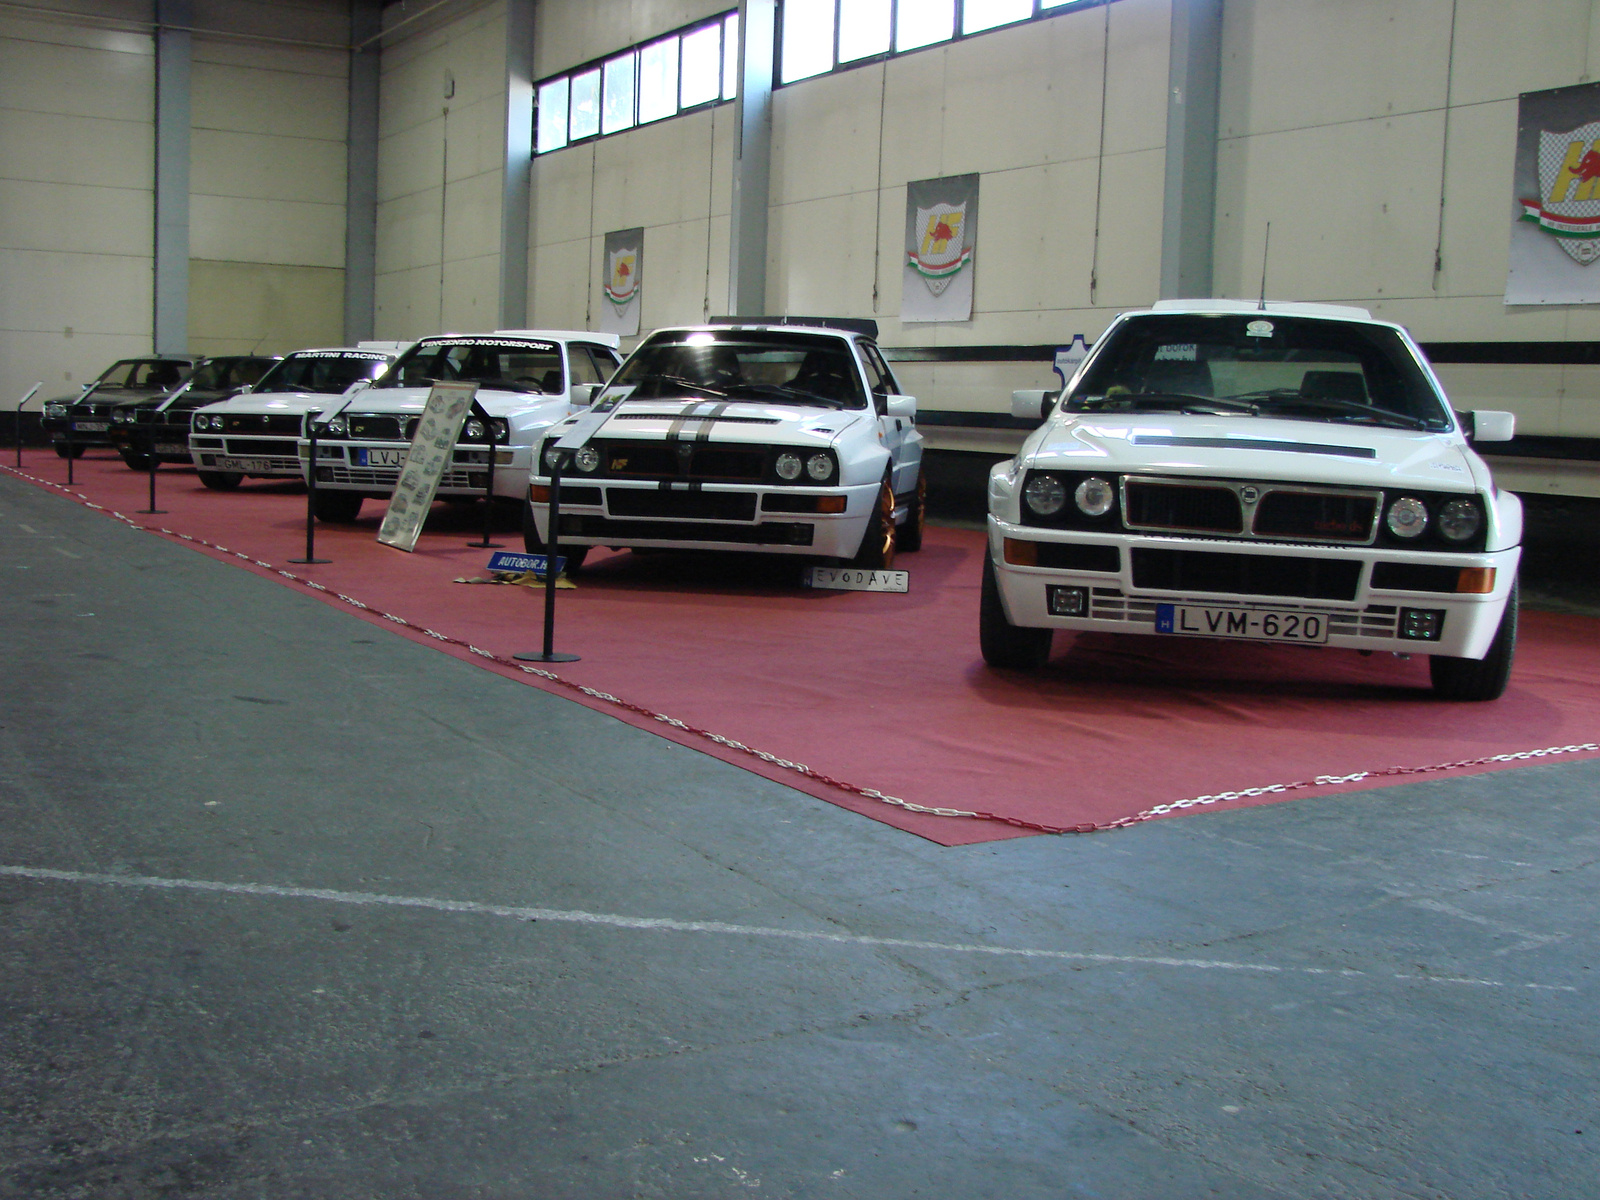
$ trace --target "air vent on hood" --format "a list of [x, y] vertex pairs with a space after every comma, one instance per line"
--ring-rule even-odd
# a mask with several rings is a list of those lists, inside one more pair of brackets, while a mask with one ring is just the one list
[[1138, 434], [1131, 439], [1134, 445], [1176, 446], [1294, 452], [1369, 459], [1378, 457], [1374, 448], [1271, 440], [1211, 437], [1190, 437], [1170, 435]]

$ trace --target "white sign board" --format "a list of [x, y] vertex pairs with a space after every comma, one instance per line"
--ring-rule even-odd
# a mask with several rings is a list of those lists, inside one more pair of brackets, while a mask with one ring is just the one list
[[433, 384], [378, 535], [380, 542], [408, 552], [413, 551], [423, 523], [432, 504], [442, 475], [452, 462], [456, 443], [477, 389], [477, 383], [444, 382]]

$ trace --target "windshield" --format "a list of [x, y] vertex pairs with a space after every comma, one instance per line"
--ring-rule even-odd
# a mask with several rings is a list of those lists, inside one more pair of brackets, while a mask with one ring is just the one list
[[260, 357], [225, 357], [206, 360], [195, 371], [191, 378], [191, 388], [196, 391], [219, 390], [245, 386], [257, 382], [268, 368], [273, 365], [274, 360]]
[[144, 390], [167, 390], [176, 386], [184, 380], [190, 364], [180, 360], [126, 360], [116, 363], [104, 373], [96, 383], [102, 387], [139, 389]]
[[317, 350], [292, 353], [261, 377], [255, 389], [256, 393], [305, 392], [324, 394], [340, 394], [358, 380], [370, 379], [381, 373], [392, 360], [392, 356], [367, 351], [349, 350]]
[[1120, 324], [1065, 402], [1064, 410], [1135, 412], [1170, 411], [1265, 416], [1324, 422], [1348, 422], [1430, 430], [1449, 429], [1449, 418], [1434, 388], [1396, 330], [1354, 322], [1286, 316], [1265, 312], [1221, 315], [1139, 315]]
[[554, 343], [483, 337], [421, 343], [408, 352], [375, 386], [380, 387], [427, 387], [436, 382], [465, 381], [496, 390], [547, 395], [565, 394], [566, 388], [560, 346]]
[[639, 348], [607, 386], [610, 396], [627, 387], [631, 398], [708, 397], [716, 399], [761, 400], [836, 408], [865, 408], [867, 401], [855, 360], [846, 339], [807, 334], [732, 330], [728, 331], [675, 331], [661, 335]]

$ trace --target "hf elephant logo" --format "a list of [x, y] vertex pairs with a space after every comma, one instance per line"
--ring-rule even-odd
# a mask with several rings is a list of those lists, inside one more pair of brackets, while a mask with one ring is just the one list
[[1541, 131], [1538, 152], [1538, 177], [1541, 196], [1521, 199], [1522, 219], [1536, 224], [1551, 237], [1575, 261], [1585, 266], [1600, 258], [1600, 120], [1563, 133]]
[[608, 272], [604, 290], [607, 299], [618, 308], [624, 307], [633, 300], [638, 290], [637, 249], [627, 248], [612, 252], [609, 256]]
[[967, 205], [936, 204], [931, 208], [918, 208], [916, 221], [920, 234], [916, 248], [907, 252], [907, 262], [923, 280], [934, 296], [940, 296], [972, 256], [971, 247], [963, 248]]

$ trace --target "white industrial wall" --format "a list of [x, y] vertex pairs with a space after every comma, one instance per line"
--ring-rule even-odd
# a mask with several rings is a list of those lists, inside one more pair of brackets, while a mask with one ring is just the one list
[[[120, 356], [150, 352], [152, 334], [154, 57], [150, 37], [0, 14], [0, 404], [9, 409], [36, 380], [45, 382], [44, 397], [73, 392]], [[145, 5], [131, 2], [120, 6], [131, 14]]]
[[[341, 49], [258, 41], [245, 42], [195, 36], [192, 55], [190, 227], [191, 231], [190, 348], [199, 353], [245, 352], [257, 347], [272, 352], [343, 341], [348, 55]], [[348, 42], [349, 18], [344, 0], [201, 0], [195, 4], [195, 26], [249, 32], [265, 37], [340, 48]]]
[[409, 339], [445, 330], [478, 331], [495, 327], [499, 308], [499, 262], [503, 200], [506, 92], [505, 3], [499, 1], [477, 6], [418, 32], [405, 32], [384, 44], [380, 84], [376, 324], [377, 337]]

